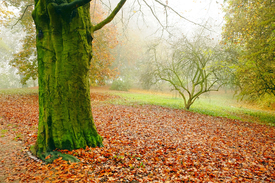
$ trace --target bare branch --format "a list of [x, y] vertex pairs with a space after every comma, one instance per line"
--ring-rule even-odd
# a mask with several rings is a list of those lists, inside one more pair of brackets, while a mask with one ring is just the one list
[[107, 24], [113, 20], [113, 19], [122, 7], [126, 1], [127, 0], [121, 0], [111, 14], [105, 19], [93, 27], [93, 31], [96, 31], [100, 29]]
[[171, 10], [180, 17], [189, 22], [195, 25], [197, 25], [204, 28], [205, 29], [209, 31], [216, 32], [212, 30], [211, 30], [204, 26], [200, 24], [190, 20], [184, 17], [171, 7], [170, 6], [163, 3], [158, 0], [155, 0], [156, 2], [160, 4], [166, 8], [170, 9]]
[[147, 6], [150, 10], [151, 12], [158, 22], [163, 28], [164, 29], [171, 35], [173, 35], [165, 28], [168, 26], [164, 26], [159, 19], [152, 8], [146, 1], [147, 0], [143, 0], [143, 1]]
[[103, 5], [107, 8], [109, 13], [112, 11], [110, 3], [110, 0], [109, 3], [108, 1], [109, 5], [107, 4], [102, 0], [99, 1], [103, 4], [101, 5]]
[[27, 5], [22, 15], [21, 16], [14, 25], [13, 24], [11, 28], [12, 30], [14, 26], [17, 25], [18, 22], [23, 19], [24, 16], [26, 12], [29, 7], [35, 5], [33, 4], [29, 4], [31, 5]]

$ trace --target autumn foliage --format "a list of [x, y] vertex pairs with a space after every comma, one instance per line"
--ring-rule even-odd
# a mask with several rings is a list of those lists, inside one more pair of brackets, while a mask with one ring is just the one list
[[226, 14], [225, 21], [226, 21], [223, 32], [223, 41], [227, 46], [228, 48], [235, 49], [237, 62], [235, 62], [230, 58], [230, 64], [233, 65], [238, 85], [241, 91], [241, 95], [244, 95], [256, 98], [261, 95], [268, 94], [275, 95], [275, 80], [274, 49], [275, 45], [274, 38], [275, 33], [274, 30], [274, 19], [275, 5], [273, 1], [265, 0], [253, 0], [249, 1], [235, 0], [229, 0], [228, 5], [224, 10]]
[[[38, 67], [36, 51], [36, 35], [35, 28], [31, 14], [33, 10], [33, 5], [32, 7], [31, 4], [26, 7], [24, 6], [27, 9], [21, 10], [23, 14], [24, 11], [24, 15], [17, 23], [17, 25], [20, 25], [20, 31], [22, 31], [22, 34], [26, 34], [22, 40], [21, 39], [22, 45], [22, 47], [19, 52], [13, 53], [13, 57], [9, 62], [10, 65], [18, 70], [18, 74], [20, 75], [21, 83], [24, 84], [30, 79], [35, 80], [38, 78]], [[23, 4], [26, 4], [31, 3], [30, 0], [24, 0]], [[12, 2], [16, 4], [17, 4], [18, 8], [19, 9], [23, 8], [19, 6], [16, 2]], [[12, 24], [15, 25], [15, 23]]]
[[119, 98], [108, 94], [96, 93], [91, 93], [93, 104], [93, 114], [99, 134], [104, 138], [104, 148], [89, 148], [70, 151], [63, 150], [62, 152], [74, 155], [82, 162], [78, 163], [68, 163], [60, 159], [55, 160], [53, 164], [45, 164], [32, 160], [27, 154], [29, 145], [35, 143], [37, 130], [38, 116], [38, 95], [34, 93], [22, 95], [0, 95], [0, 128], [2, 135], [0, 139], [1, 147], [0, 165], [2, 174], [6, 177], [6, 182], [19, 179], [23, 182], [77, 182], [175, 182], [179, 181], [188, 182], [261, 182], [271, 182], [275, 180], [275, 128], [253, 123], [248, 123], [224, 118], [201, 115], [186, 111], [148, 105], [134, 105], [130, 106], [114, 105], [106, 101], [113, 100]]
[[15, 14], [11, 11], [7, 9], [7, 5], [8, 5], [5, 1], [1, 1], [0, 4], [0, 16], [1, 16], [0, 20], [0, 24], [7, 24], [9, 19], [11, 15], [13, 15]]
[[[93, 57], [91, 61], [90, 72], [90, 81], [92, 86], [100, 85], [104, 85], [106, 81], [106, 80], [115, 78], [118, 73], [116, 68], [112, 68], [112, 63], [113, 63], [115, 59], [112, 53], [112, 49], [115, 48], [118, 43], [116, 36], [117, 36], [117, 30], [115, 26], [111, 23], [105, 26], [100, 30], [95, 32], [93, 36]], [[91, 19], [93, 24], [96, 24], [102, 21], [107, 15], [99, 2], [93, 1], [92, 0], [90, 9], [91, 11]]]

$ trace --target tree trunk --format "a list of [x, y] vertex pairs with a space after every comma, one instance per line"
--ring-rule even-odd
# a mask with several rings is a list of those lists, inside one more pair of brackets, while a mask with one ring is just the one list
[[48, 0], [35, 0], [35, 9], [33, 12], [33, 16], [36, 26], [37, 38], [38, 71], [39, 77], [39, 123], [37, 140], [32, 152], [39, 157], [48, 152], [58, 149], [66, 149], [70, 150], [74, 149], [83, 148], [87, 146], [95, 147], [96, 146], [102, 146], [102, 138], [97, 132], [94, 123], [91, 110], [90, 91], [88, 76], [88, 71], [90, 67], [90, 62], [92, 53], [92, 49], [91, 45], [92, 39], [91, 35], [92, 27], [90, 20], [89, 7], [89, 3], [72, 11], [55, 8], [58, 5]]
[[191, 103], [187, 103], [185, 106], [185, 109], [189, 110], [191, 105]]

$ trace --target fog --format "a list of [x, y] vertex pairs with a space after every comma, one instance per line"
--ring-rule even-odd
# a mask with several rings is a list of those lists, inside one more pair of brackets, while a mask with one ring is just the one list
[[[119, 42], [123, 42], [125, 46], [117, 46], [112, 52], [115, 58], [113, 67], [118, 67], [118, 61], [120, 64], [120, 77], [126, 77], [126, 75], [137, 82], [139, 76], [134, 76], [133, 74], [139, 71], [139, 64], [148, 58], [143, 57], [150, 45], [158, 40], [163, 44], [170, 43], [178, 39], [184, 35], [188, 37], [191, 37], [199, 30], [205, 29], [205, 35], [217, 41], [218, 42], [221, 37], [221, 31], [224, 15], [222, 11], [223, 4], [223, 0], [200, 0], [174, 0], [158, 1], [165, 5], [164, 7], [163, 5], [154, 0], [147, 1], [139, 0], [128, 0], [122, 9], [115, 18], [112, 23], [116, 26], [118, 33], [117, 38]], [[13, 58], [13, 54], [21, 50], [22, 48], [22, 40], [26, 34], [18, 23], [14, 28], [13, 26], [20, 17], [20, 10], [15, 7], [9, 6], [9, 10], [14, 12], [14, 15], [10, 17], [8, 26], [0, 25], [1, 29], [0, 34], [0, 50], [1, 54], [0, 63], [0, 82], [0, 88], [13, 87], [21, 87], [19, 75], [17, 73], [17, 69], [10, 66], [8, 61]], [[107, 12], [112, 10], [119, 1], [117, 0], [109, 1], [99, 0], [95, 3], [102, 3]], [[135, 47], [135, 52], [132, 60], [129, 59], [131, 55], [123, 61], [119, 60], [123, 55], [120, 50], [124, 50], [129, 53], [129, 50], [127, 51], [126, 47]], [[130, 74], [125, 72], [128, 70], [136, 70]], [[32, 86], [33, 81], [28, 81], [28, 85]], [[131, 64], [125, 64], [126, 62]]]
[[[221, 29], [223, 22], [223, 18], [224, 14], [222, 11], [223, 4], [223, 0], [216, 1], [210, 0], [199, 1], [195, 0], [184, 0], [180, 1], [174, 0], [167, 0], [164, 4], [172, 8], [165, 8], [154, 0], [150, 0], [145, 5], [144, 1], [136, 2], [138, 1], [128, 1], [123, 9], [120, 13], [120, 16], [117, 16], [115, 22], [122, 22], [122, 13], [124, 18], [124, 23], [127, 23], [122, 26], [128, 26], [128, 28], [133, 29], [139, 30], [140, 34], [146, 39], [154, 37], [161, 37], [163, 36], [169, 38], [177, 37], [183, 34], [190, 35], [199, 28], [204, 27], [208, 28], [210, 30], [209, 32], [213, 37], [220, 38]], [[154, 8], [150, 9], [149, 6]], [[129, 21], [129, 16], [131, 18]]]

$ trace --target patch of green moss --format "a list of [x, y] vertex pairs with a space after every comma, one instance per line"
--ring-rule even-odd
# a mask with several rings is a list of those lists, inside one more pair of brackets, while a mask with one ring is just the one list
[[65, 154], [62, 153], [58, 151], [53, 151], [51, 152], [47, 152], [40, 157], [42, 161], [43, 159], [43, 161], [48, 164], [53, 162], [54, 160], [60, 158], [61, 156], [63, 160], [70, 162], [79, 162], [80, 160], [74, 156], [73, 155]]

